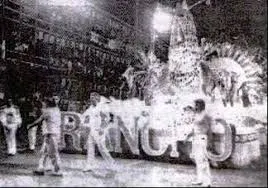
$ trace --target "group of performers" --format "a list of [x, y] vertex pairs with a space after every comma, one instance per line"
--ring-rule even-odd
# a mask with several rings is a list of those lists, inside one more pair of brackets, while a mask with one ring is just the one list
[[[47, 168], [48, 160], [50, 159], [53, 166], [52, 175], [59, 176], [63, 176], [58, 145], [60, 141], [61, 131], [61, 112], [58, 105], [60, 100], [58, 96], [52, 96], [46, 97], [41, 101], [39, 95], [35, 95], [33, 101], [34, 107], [29, 115], [30, 119], [26, 127], [28, 132], [29, 148], [30, 151], [34, 151], [36, 144], [36, 137], [39, 124], [42, 128], [41, 130], [43, 138], [43, 142], [41, 150], [41, 155], [39, 160], [38, 167], [34, 172], [35, 175], [45, 175]], [[210, 130], [211, 118], [206, 113], [206, 105], [203, 99], [197, 99], [199, 100], [194, 100], [193, 105], [190, 105], [184, 109], [195, 114], [195, 120], [192, 133], [187, 136], [186, 141], [189, 137], [193, 136], [192, 145], [192, 157], [196, 163], [197, 171], [197, 182], [193, 183], [197, 185], [210, 186], [211, 184], [209, 161], [206, 154], [208, 142], [208, 134]], [[19, 107], [13, 104], [12, 99], [8, 99], [6, 105], [1, 107], [1, 116], [0, 120], [4, 130], [7, 146], [7, 153], [10, 155], [15, 155], [17, 151], [16, 147], [16, 135], [17, 129], [21, 127], [22, 121]], [[87, 157], [84, 171], [90, 171], [96, 168], [94, 160], [95, 156], [95, 145], [97, 145], [105, 161], [111, 164], [115, 164], [113, 158], [108, 154], [109, 152], [104, 143], [106, 142], [99, 140], [104, 138], [103, 135], [97, 136], [91, 131], [88, 136], [87, 143]], [[90, 125], [102, 123], [99, 117], [102, 108], [97, 105], [100, 104], [100, 94], [93, 92], [90, 96], [90, 106], [87, 110], [87, 114], [90, 114]], [[97, 133], [101, 134], [101, 131]]]
[[[6, 104], [1, 106], [0, 122], [3, 127], [7, 148], [7, 154], [10, 156], [14, 156], [18, 152], [24, 152], [31, 153], [35, 152], [37, 143], [38, 130], [40, 130], [42, 134], [42, 139], [41, 156], [39, 161], [37, 170], [33, 171], [35, 175], [44, 175], [47, 169], [48, 161], [49, 158], [54, 168], [52, 174], [56, 176], [62, 176], [60, 155], [59, 154], [59, 147], [58, 145], [60, 141], [62, 120], [59, 105], [60, 97], [51, 95], [41, 100], [40, 95], [36, 93], [32, 96], [32, 101], [27, 103], [24, 97], [20, 99], [20, 105], [18, 106], [14, 104], [12, 98], [6, 98]], [[88, 153], [84, 172], [90, 171], [94, 168], [94, 164], [95, 150], [95, 143], [99, 147], [102, 155], [110, 164], [114, 162], [113, 158], [108, 154], [109, 152], [104, 145], [105, 141], [99, 141], [105, 137], [99, 135], [99, 139], [96, 135], [88, 134], [87, 149]], [[90, 101], [91, 107], [88, 109], [86, 114], [90, 113], [91, 117], [90, 122], [92, 124], [99, 124], [98, 114], [100, 114], [101, 108], [97, 108], [97, 105], [100, 100], [100, 95], [94, 91], [90, 96]], [[24, 149], [17, 151], [17, 139], [23, 142], [26, 135], [28, 143]], [[95, 132], [92, 128], [91, 133]], [[25, 115], [25, 111], [27, 111], [27, 115]]]

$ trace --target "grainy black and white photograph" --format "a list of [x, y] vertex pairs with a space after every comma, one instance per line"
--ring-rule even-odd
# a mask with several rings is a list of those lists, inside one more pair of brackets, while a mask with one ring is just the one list
[[178, 187], [267, 187], [267, 0], [0, 0], [0, 160], [0, 187]]

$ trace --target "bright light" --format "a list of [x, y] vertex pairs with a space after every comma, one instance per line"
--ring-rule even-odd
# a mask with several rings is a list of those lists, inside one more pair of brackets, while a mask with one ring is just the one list
[[172, 19], [172, 16], [170, 14], [165, 12], [158, 8], [157, 7], [156, 13], [155, 11], [153, 22], [153, 26], [155, 30], [161, 33], [167, 32], [170, 28], [171, 23]]

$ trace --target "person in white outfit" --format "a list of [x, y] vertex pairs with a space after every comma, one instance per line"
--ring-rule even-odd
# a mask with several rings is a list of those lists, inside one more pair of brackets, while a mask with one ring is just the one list
[[95, 154], [95, 144], [97, 145], [98, 149], [102, 156], [108, 164], [113, 165], [115, 164], [115, 161], [111, 156], [105, 144], [106, 134], [105, 129], [107, 130], [104, 126], [108, 126], [109, 122], [106, 122], [102, 121], [101, 116], [101, 112], [106, 111], [104, 108], [100, 99], [101, 98], [99, 94], [95, 92], [91, 92], [90, 99], [91, 105], [89, 109], [85, 111], [86, 112], [82, 115], [83, 121], [83, 122], [89, 125], [90, 130], [87, 141], [87, 156], [85, 168], [82, 170], [85, 172], [94, 170], [97, 166], [96, 167]]
[[16, 134], [17, 130], [21, 125], [22, 121], [19, 109], [18, 107], [14, 105], [12, 99], [9, 98], [7, 101], [7, 105], [2, 108], [1, 112], [1, 116], [0, 120], [4, 128], [4, 132], [6, 140], [7, 146], [7, 154], [12, 156], [16, 154], [17, 152]]
[[205, 108], [205, 104], [204, 100], [200, 99], [194, 100], [195, 106], [191, 108], [195, 113], [195, 117], [194, 124], [192, 132], [188, 135], [185, 141], [187, 141], [191, 136], [193, 137], [192, 144], [192, 149], [191, 158], [193, 158], [196, 165], [197, 179], [197, 181], [192, 183], [192, 184], [197, 185], [201, 185], [206, 187], [210, 187], [211, 185], [211, 176], [210, 169], [209, 160], [207, 155], [208, 141], [211, 135], [211, 130], [212, 118], [206, 114]]
[[58, 144], [60, 140], [61, 130], [61, 114], [60, 110], [58, 106], [58, 99], [57, 97], [54, 97], [47, 99], [45, 103], [46, 107], [42, 109], [42, 114], [39, 119], [38, 119], [34, 122], [33, 123], [28, 125], [29, 128], [42, 121], [42, 131], [44, 139], [43, 138], [43, 143], [41, 151], [41, 157], [39, 161], [38, 169], [34, 171], [35, 176], [36, 175], [44, 175], [45, 173], [45, 167], [49, 158], [51, 159], [52, 164], [54, 168], [52, 175], [58, 176], [62, 176], [63, 175], [61, 171], [61, 162], [59, 153]]
[[[37, 119], [41, 116], [42, 112], [41, 111], [42, 107], [42, 103], [40, 99], [40, 95], [37, 94], [39, 93], [35, 93], [33, 97], [33, 101], [31, 103], [32, 108], [30, 112], [29, 113], [29, 120], [33, 120], [31, 122], [35, 121]], [[30, 129], [28, 129], [28, 134], [29, 146], [29, 150], [30, 152], [34, 152], [36, 144], [37, 134], [38, 125]]]

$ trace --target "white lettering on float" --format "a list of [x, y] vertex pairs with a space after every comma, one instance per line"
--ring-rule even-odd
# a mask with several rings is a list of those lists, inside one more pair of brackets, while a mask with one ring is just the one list
[[[62, 112], [62, 118], [61, 116], [62, 122], [62, 133], [61, 137], [60, 148], [62, 149], [66, 148], [67, 145], [66, 144], [65, 137], [66, 135], [71, 136], [72, 140], [71, 147], [72, 147], [78, 151], [81, 151], [82, 149], [80, 144], [81, 136], [80, 128], [81, 122], [81, 114], [73, 112]], [[70, 147], [69, 145], [68, 147]]]
[[168, 146], [167, 142], [161, 142], [161, 144], [159, 144], [159, 148], [157, 149], [152, 148], [149, 140], [150, 132], [149, 133], [150, 129], [146, 126], [142, 129], [141, 136], [141, 144], [142, 148], [146, 154], [148, 154], [150, 156], [159, 156], [163, 155], [166, 151], [168, 147]]
[[[122, 117], [116, 117], [118, 123], [118, 127], [117, 129], [118, 133], [117, 135], [118, 137], [114, 138], [117, 140], [116, 143], [117, 144], [116, 149], [118, 149], [118, 150], [114, 152], [122, 152], [121, 143], [121, 132], [129, 146], [132, 153], [138, 155], [140, 154], [139, 147], [139, 140], [138, 135], [139, 137], [138, 130], [139, 132], [136, 119], [129, 120], [131, 121], [129, 122], [125, 120], [125, 122]], [[134, 124], [132, 130], [128, 130], [130, 129], [125, 126], [126, 123]]]
[[[109, 138], [110, 135], [103, 135], [107, 138], [108, 136], [109, 143], [107, 149], [111, 152], [122, 153], [122, 147], [121, 136], [123, 135], [132, 153], [136, 155], [140, 155], [139, 142], [141, 143], [141, 148], [147, 155], [152, 156], [160, 156], [164, 154], [167, 150], [169, 145], [171, 145], [171, 150], [170, 157], [179, 157], [179, 154], [177, 146], [177, 140], [171, 139], [158, 139], [159, 143], [159, 148], [153, 148], [150, 142], [150, 129], [147, 125], [140, 127], [138, 126], [139, 118], [133, 119], [133, 122], [124, 122], [124, 118], [120, 117], [115, 117], [114, 122], [115, 126], [112, 127], [113, 131], [113, 143], [111, 143], [111, 138]], [[82, 135], [87, 137], [89, 135], [83, 135], [82, 129], [84, 125], [89, 123], [88, 118], [90, 117], [85, 118], [84, 123], [81, 118], [81, 114], [74, 112], [62, 112], [62, 130], [61, 145], [61, 149], [72, 148], [78, 151], [77, 152], [81, 151], [83, 146], [82, 147], [80, 142]], [[232, 147], [230, 143], [232, 139], [232, 135], [229, 127], [225, 123], [224, 126], [227, 131], [224, 137], [224, 141], [225, 145], [223, 153], [216, 155], [209, 153], [208, 157], [212, 160], [217, 161], [222, 161], [227, 159], [231, 155]], [[71, 136], [73, 141], [69, 144], [73, 144], [67, 146], [65, 139], [66, 134], [67, 135]], [[127, 123], [131, 123], [135, 125], [131, 127], [133, 128], [126, 127]], [[163, 135], [167, 137], [169, 135], [168, 131], [164, 131]], [[108, 117], [102, 116], [102, 121]], [[141, 136], [139, 141], [139, 132], [140, 132]], [[101, 140], [100, 138], [96, 140]], [[106, 130], [106, 134], [108, 133]]]

